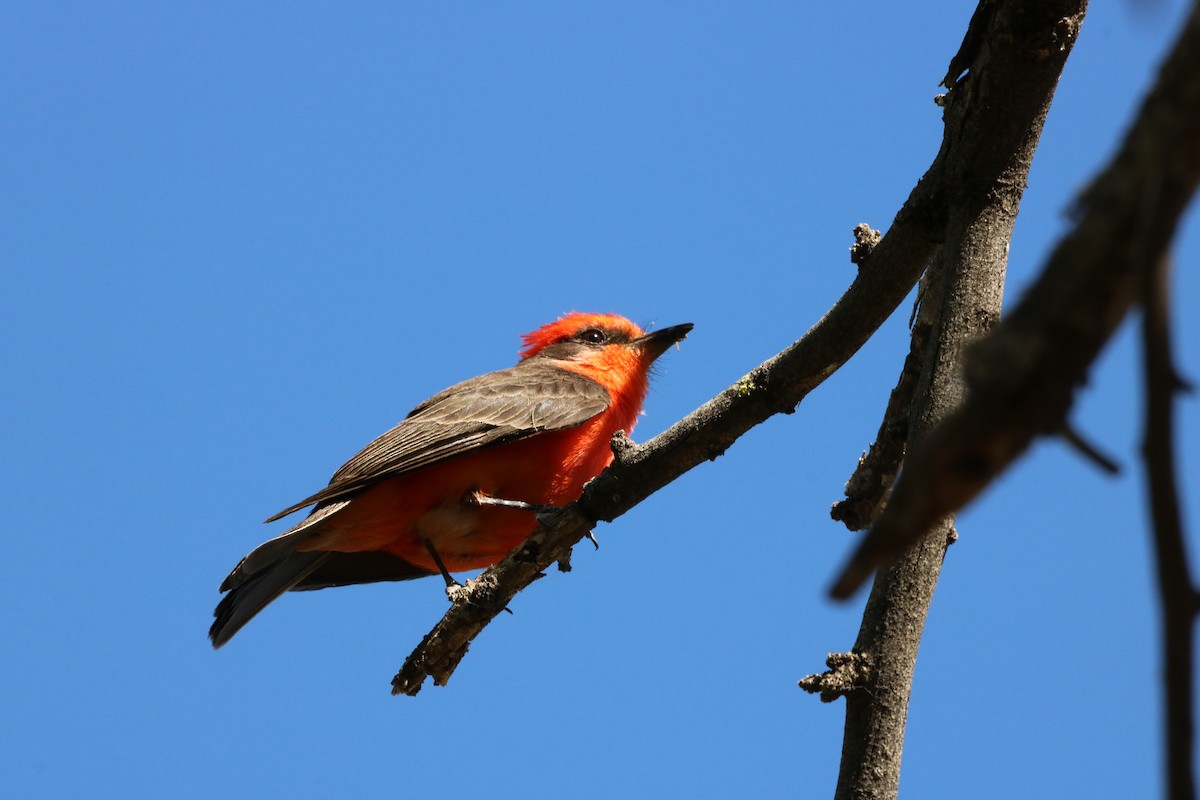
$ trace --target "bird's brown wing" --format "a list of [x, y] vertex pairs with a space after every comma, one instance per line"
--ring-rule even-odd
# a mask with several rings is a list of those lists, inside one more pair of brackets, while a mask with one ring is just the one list
[[437, 394], [416, 407], [402, 422], [374, 440], [336, 471], [328, 487], [269, 518], [268, 523], [310, 505], [344, 499], [381, 480], [397, 476], [484, 448], [541, 433], [577, 427], [607, 409], [612, 399], [605, 388], [590, 378], [533, 358], [512, 367], [464, 381]]
[[405, 580], [430, 573], [387, 553], [345, 553], [296, 551], [297, 546], [350, 505], [354, 495], [377, 482], [489, 447], [540, 433], [574, 428], [606, 410], [612, 402], [606, 388], [587, 378], [533, 357], [511, 368], [465, 381], [438, 394], [418, 406], [401, 423], [373, 441], [336, 472], [327, 488], [273, 516], [269, 522], [312, 504], [317, 504], [310, 515], [286, 532], [258, 546], [239, 563], [221, 585], [221, 592], [229, 592], [217, 607], [209, 634], [215, 648], [222, 645], [269, 603], [286, 591], [386, 580]]

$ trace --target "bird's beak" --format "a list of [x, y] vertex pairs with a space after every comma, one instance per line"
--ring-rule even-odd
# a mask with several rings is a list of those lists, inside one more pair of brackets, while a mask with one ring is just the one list
[[656, 359], [670, 347], [684, 339], [693, 328], [693, 323], [684, 323], [648, 333], [630, 342], [629, 346], [638, 349], [652, 360]]

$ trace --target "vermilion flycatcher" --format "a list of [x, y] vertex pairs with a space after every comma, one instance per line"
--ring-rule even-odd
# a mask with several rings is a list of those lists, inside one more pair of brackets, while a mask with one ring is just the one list
[[688, 334], [691, 323], [648, 333], [619, 315], [571, 313], [526, 335], [518, 365], [461, 382], [421, 403], [402, 422], [369, 444], [336, 472], [325, 489], [269, 518], [268, 523], [315, 503], [305, 520], [256, 548], [237, 565], [219, 588], [228, 593], [219, 604], [208, 636], [218, 648], [283, 592], [382, 581], [402, 580], [486, 567], [499, 561], [536, 528], [535, 507], [560, 506], [579, 497], [584, 486], [613, 460], [609, 442], [616, 431], [632, 432], [646, 394], [650, 367], [657, 357]]

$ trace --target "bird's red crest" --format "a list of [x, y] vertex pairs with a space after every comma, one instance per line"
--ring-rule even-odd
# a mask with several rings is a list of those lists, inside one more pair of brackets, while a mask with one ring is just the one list
[[581, 331], [591, 327], [622, 331], [632, 340], [645, 334], [639, 326], [621, 315], [574, 312], [569, 312], [553, 322], [544, 325], [529, 333], [522, 335], [523, 347], [520, 352], [521, 358], [528, 358], [550, 344], [570, 338]]

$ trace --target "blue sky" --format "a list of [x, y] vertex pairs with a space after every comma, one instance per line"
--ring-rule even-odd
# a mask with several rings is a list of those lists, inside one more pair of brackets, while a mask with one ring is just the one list
[[[479, 639], [449, 685], [410, 699], [389, 696], [389, 677], [446, 606], [437, 580], [286, 596], [217, 654], [204, 639], [220, 579], [247, 550], [277, 530], [258, 521], [322, 486], [337, 465], [428, 395], [458, 380], [514, 363], [520, 334], [571, 309], [617, 311], [645, 324], [696, 323], [691, 338], [665, 356], [636, 439], [655, 434], [803, 333], [851, 281], [850, 229], [861, 220], [883, 229], [939, 147], [938, 83], [964, 32], [971, 4], [705, 4], [97, 3], [34, 2], [0, 7], [0, 241], [5, 277], [0, 303], [5, 530], [0, 782], [19, 797], [391, 796], [481, 790], [492, 796], [829, 797], [836, 779], [843, 710], [803, 694], [794, 682], [854, 642], [862, 599], [834, 606], [823, 593], [854, 539], [827, 516], [859, 454], [869, 444], [906, 348], [907, 307], [793, 415], [773, 420], [597, 534], [603, 546], [578, 551], [574, 572], [539, 582]], [[1119, 479], [1105, 477], [1054, 442], [1045, 442], [962, 517], [923, 642], [910, 714], [902, 792], [909, 797], [1150, 796], [1159, 788], [1157, 633], [1138, 455], [1140, 398], [1135, 330], [1127, 325], [1104, 355], [1079, 403], [1075, 424], [1128, 467]], [[1064, 210], [1122, 133], [1183, 8], [1181, 3], [1094, 3], [1048, 122], [1012, 245], [1008, 301], [1020, 295], [1065, 224]], [[1177, 248], [1179, 351], [1185, 373], [1197, 377], [1200, 215], [1191, 211]], [[1200, 430], [1195, 399], [1182, 406], [1182, 483], [1194, 532]]]

